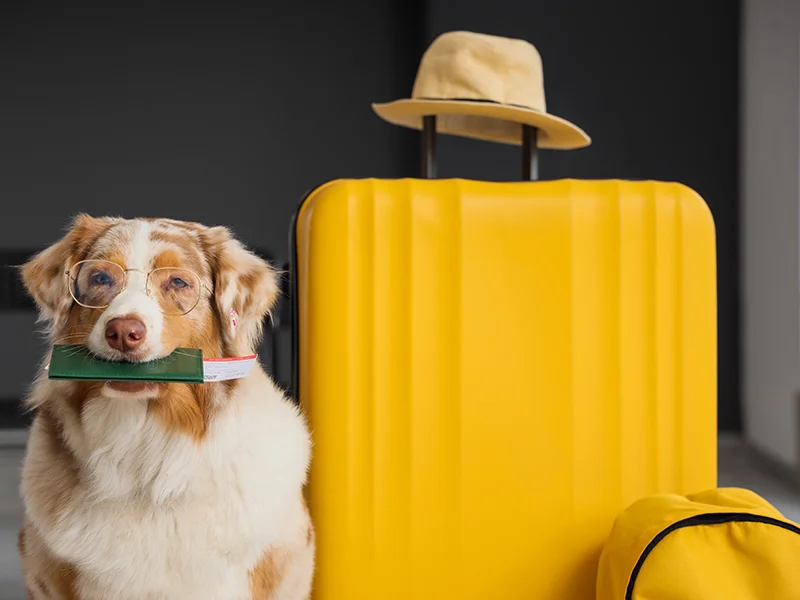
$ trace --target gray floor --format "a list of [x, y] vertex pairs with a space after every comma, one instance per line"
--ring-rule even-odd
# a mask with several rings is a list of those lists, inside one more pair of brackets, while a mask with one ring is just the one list
[[25, 600], [25, 595], [21, 581], [20, 570], [16, 547], [18, 527], [21, 515], [21, 509], [18, 497], [19, 467], [22, 456], [22, 450], [17, 448], [0, 448], [0, 600]]
[[[0, 521], [0, 600], [24, 600], [25, 596], [20, 579], [19, 564], [16, 549], [16, 538], [21, 512], [17, 491], [22, 450], [18, 448], [0, 447]], [[721, 486], [734, 486], [752, 489], [770, 501], [790, 519], [800, 523], [800, 494], [764, 470], [763, 465], [754, 459], [743, 445], [736, 440], [726, 439], [720, 442], [719, 465], [719, 482]]]
[[769, 464], [757, 457], [736, 439], [725, 438], [720, 441], [718, 468], [720, 486], [730, 486], [750, 489], [758, 493], [769, 501], [789, 519], [800, 524], [800, 484], [796, 483], [791, 485], [772, 474], [773, 470]]

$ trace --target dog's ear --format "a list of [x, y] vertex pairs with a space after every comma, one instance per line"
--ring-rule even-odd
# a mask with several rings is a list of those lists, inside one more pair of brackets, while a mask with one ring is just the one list
[[224, 338], [228, 345], [242, 352], [254, 352], [261, 340], [264, 319], [272, 310], [276, 302], [279, 291], [278, 273], [264, 260], [245, 248], [240, 242], [233, 237], [228, 229], [223, 227], [211, 227], [204, 232], [207, 250], [213, 272], [215, 301]]
[[71, 266], [75, 264], [99, 237], [113, 225], [114, 219], [108, 218], [95, 218], [81, 213], [71, 223], [65, 235], [51, 246], [35, 255], [27, 262], [20, 267], [21, 276], [24, 286], [36, 303], [42, 320], [53, 321], [60, 313], [65, 312], [72, 302], [67, 288], [66, 273]]

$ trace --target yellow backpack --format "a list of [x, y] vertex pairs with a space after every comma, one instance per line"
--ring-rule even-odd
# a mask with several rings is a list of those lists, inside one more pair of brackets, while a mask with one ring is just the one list
[[602, 551], [598, 568], [597, 600], [800, 600], [800, 526], [787, 519], [763, 498], [748, 490], [736, 488], [720, 488], [684, 497], [676, 495], [653, 495], [637, 501], [618, 517]]

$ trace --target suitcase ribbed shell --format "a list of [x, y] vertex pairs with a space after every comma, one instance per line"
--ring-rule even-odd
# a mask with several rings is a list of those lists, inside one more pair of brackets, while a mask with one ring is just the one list
[[339, 180], [312, 191], [299, 210], [294, 232], [300, 402], [308, 415], [315, 442], [308, 496], [319, 542], [314, 600], [574, 600], [593, 598], [597, 558], [615, 517], [636, 498], [655, 492], [689, 493], [716, 486], [716, 286], [714, 225], [708, 208], [698, 195], [683, 185], [653, 182], [575, 181], [496, 183], [459, 180]]

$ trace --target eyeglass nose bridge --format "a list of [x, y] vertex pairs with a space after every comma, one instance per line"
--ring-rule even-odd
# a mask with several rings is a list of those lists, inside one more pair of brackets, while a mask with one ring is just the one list
[[123, 284], [117, 295], [118, 296], [126, 290], [129, 281], [128, 272], [137, 272], [143, 274], [145, 278], [143, 290], [148, 297], [151, 297], [151, 292], [149, 288], [150, 276], [154, 270], [148, 271], [141, 269], [132, 268], [130, 269], [123, 269], [124, 278], [123, 280]]

